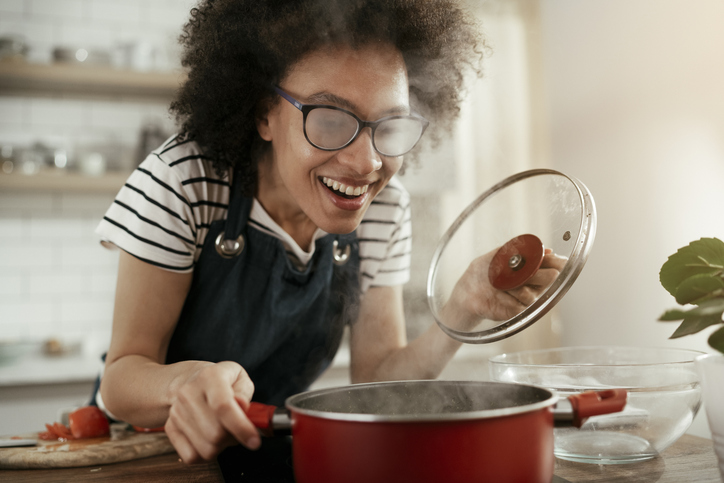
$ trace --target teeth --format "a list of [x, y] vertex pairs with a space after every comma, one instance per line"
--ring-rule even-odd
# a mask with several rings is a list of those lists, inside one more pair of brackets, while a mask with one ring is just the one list
[[367, 185], [360, 187], [352, 187], [326, 177], [323, 177], [322, 180], [326, 185], [334, 190], [338, 191], [347, 195], [351, 195], [358, 196], [367, 192], [369, 185]]

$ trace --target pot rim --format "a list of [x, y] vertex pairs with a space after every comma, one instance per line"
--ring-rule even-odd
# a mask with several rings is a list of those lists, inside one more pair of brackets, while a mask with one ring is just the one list
[[[480, 419], [491, 419], [527, 413], [554, 406], [559, 401], [559, 396], [553, 391], [543, 387], [526, 384], [491, 381], [459, 381], [437, 380], [405, 380], [355, 384], [350, 385], [309, 391], [291, 396], [286, 400], [285, 405], [289, 412], [318, 418], [343, 421], [372, 422], [417, 423], [424, 422], [428, 423], [471, 420]], [[404, 415], [380, 414], [346, 413], [304, 408], [297, 406], [301, 402], [312, 397], [368, 387], [376, 387], [388, 385], [415, 385], [415, 384], [438, 385], [453, 384], [467, 386], [511, 386], [532, 388], [539, 391], [547, 392], [550, 396], [541, 401], [517, 406], [494, 409], [455, 412], [440, 414], [408, 414]]]

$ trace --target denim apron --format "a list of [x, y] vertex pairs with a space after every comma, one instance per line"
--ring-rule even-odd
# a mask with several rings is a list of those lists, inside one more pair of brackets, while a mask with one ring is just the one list
[[328, 235], [316, 240], [315, 252], [306, 269], [300, 271], [291, 263], [281, 240], [247, 225], [253, 199], [242, 195], [241, 187], [234, 182], [231, 188], [230, 201], [227, 219], [213, 222], [205, 239], [201, 255], [194, 269], [192, 284], [170, 342], [166, 359], [167, 364], [185, 360], [235, 361], [245, 368], [255, 386], [253, 400], [274, 405], [282, 405], [287, 397], [305, 390], [329, 365], [338, 349], [345, 325], [357, 319], [359, 300], [359, 250], [355, 231], [347, 235]]
[[[328, 235], [316, 240], [315, 252], [306, 269], [300, 271], [290, 261], [280, 239], [247, 226], [253, 199], [242, 195], [241, 185], [234, 181], [231, 187], [229, 207], [226, 220], [212, 221], [204, 243], [202, 253], [195, 267], [191, 286], [169, 345], [165, 362], [169, 364], [185, 360], [222, 361], [235, 361], [245, 368], [255, 386], [254, 401], [280, 406], [287, 397], [305, 390], [330, 364], [339, 347], [345, 325], [356, 320], [359, 307], [359, 246], [355, 231], [346, 235]], [[100, 381], [99, 376], [89, 404], [95, 405]]]
[[[290, 261], [280, 240], [249, 226], [248, 221], [253, 199], [242, 196], [240, 187], [233, 182], [227, 219], [213, 222], [206, 237], [200, 258], [195, 268], [191, 287], [168, 349], [166, 364], [184, 360], [236, 361], [246, 370], [255, 386], [254, 401], [281, 406], [288, 396], [304, 391], [329, 365], [338, 349], [345, 325], [356, 320], [359, 306], [359, 253], [356, 232], [346, 235], [328, 235], [316, 240], [315, 253], [304, 271], [299, 271]], [[262, 482], [286, 483], [294, 481], [291, 465], [291, 438], [281, 437], [265, 440], [260, 449], [252, 452], [240, 445], [227, 448], [216, 458], [225, 481], [249, 483]]]

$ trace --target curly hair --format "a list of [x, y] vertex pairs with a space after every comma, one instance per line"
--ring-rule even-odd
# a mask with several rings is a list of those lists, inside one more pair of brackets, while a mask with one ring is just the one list
[[408, 72], [412, 108], [432, 122], [427, 135], [435, 142], [449, 130], [460, 109], [466, 71], [480, 74], [485, 44], [475, 23], [453, 0], [204, 0], [193, 10], [180, 38], [183, 49], [182, 63], [189, 75], [169, 108], [181, 127], [182, 136], [196, 140], [221, 174], [237, 166], [247, 195], [256, 187], [258, 154], [268, 145], [258, 134], [255, 122], [260, 101], [279, 102], [270, 92], [270, 86], [281, 81], [293, 65], [306, 54], [328, 44], [342, 44], [357, 48], [372, 42], [387, 41], [402, 53]]

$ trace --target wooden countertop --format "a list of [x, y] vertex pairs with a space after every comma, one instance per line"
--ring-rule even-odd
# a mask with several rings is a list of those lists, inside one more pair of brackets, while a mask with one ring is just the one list
[[[576, 483], [580, 482], [675, 483], [693, 482], [700, 483], [721, 483], [716, 459], [711, 440], [685, 434], [658, 458], [641, 463], [618, 465], [592, 465], [556, 460], [555, 481], [561, 483], [567, 482]], [[0, 480], [22, 483], [47, 483], [77, 481], [107, 482], [120, 481], [167, 482], [172, 481], [176, 483], [197, 482], [224, 483], [223, 477], [216, 463], [187, 466], [180, 462], [176, 453], [127, 462], [94, 467], [48, 470], [23, 470], [1, 471]]]
[[555, 475], [574, 483], [582, 482], [611, 483], [617, 482], [636, 483], [682, 483], [686, 482], [699, 483], [723, 483], [719, 473], [716, 455], [713, 448], [713, 442], [708, 439], [685, 434], [675, 443], [664, 451], [660, 457], [639, 463], [615, 465], [596, 465], [570, 462], [556, 459]]

